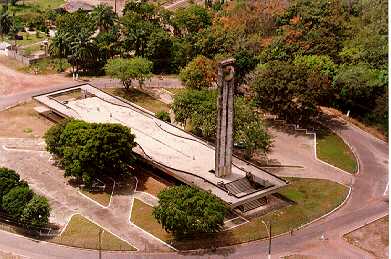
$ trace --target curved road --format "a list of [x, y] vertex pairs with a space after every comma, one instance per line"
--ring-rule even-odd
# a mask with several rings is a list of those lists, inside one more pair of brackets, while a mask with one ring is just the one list
[[[284, 235], [273, 239], [272, 246], [273, 258], [291, 254], [302, 254], [309, 250], [313, 254], [318, 254], [324, 257], [371, 257], [366, 253], [350, 245], [341, 239], [342, 235], [376, 218], [388, 214], [388, 193], [386, 189], [388, 182], [388, 144], [375, 138], [362, 130], [334, 118], [330, 124], [345, 141], [349, 143], [359, 160], [360, 170], [353, 183], [351, 195], [345, 205], [334, 213], [296, 232], [292, 236]], [[8, 251], [28, 257], [33, 258], [98, 258], [98, 252], [55, 245], [50, 243], [36, 241], [6, 232], [1, 231], [0, 238], [0, 251]], [[136, 257], [149, 258], [168, 258], [188, 256], [200, 257], [204, 256], [242, 258], [265, 258], [267, 253], [267, 241], [255, 241], [250, 243], [219, 249], [215, 251], [198, 251], [193, 253], [177, 254], [103, 253], [103, 258], [132, 258]], [[328, 240], [320, 240], [321, 235], [327, 236]]]

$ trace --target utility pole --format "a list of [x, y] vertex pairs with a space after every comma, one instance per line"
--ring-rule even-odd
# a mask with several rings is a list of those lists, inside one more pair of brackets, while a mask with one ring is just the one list
[[99, 259], [103, 258], [102, 257], [102, 249], [101, 240], [101, 236], [103, 232], [103, 229], [100, 229], [99, 232], [99, 237], [98, 235], [99, 243]]
[[271, 259], [271, 246], [272, 236], [271, 231], [272, 225], [270, 220], [269, 225], [269, 242], [268, 255], [268, 259]]

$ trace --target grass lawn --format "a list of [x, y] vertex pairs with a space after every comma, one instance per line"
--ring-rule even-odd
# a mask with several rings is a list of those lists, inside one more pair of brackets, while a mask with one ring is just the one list
[[156, 237], [157, 237], [162, 240], [167, 241], [172, 240], [172, 235], [166, 232], [161, 226], [155, 219], [152, 215], [153, 207], [152, 207], [137, 199], [134, 199], [134, 200], [131, 217], [131, 222], [142, 228]]
[[113, 184], [114, 182], [110, 179], [104, 180], [106, 187], [104, 191], [90, 191], [85, 189], [81, 189], [80, 192], [82, 193], [93, 200], [97, 202], [103, 206], [108, 206], [110, 203], [110, 201], [113, 190], [114, 185]]
[[353, 245], [357, 246], [366, 251], [372, 254], [377, 258], [388, 258], [389, 235], [388, 231], [389, 227], [389, 220], [388, 216], [386, 216], [369, 224], [361, 228], [355, 230], [349, 233], [344, 235], [344, 237], [347, 241]]
[[[65, 230], [61, 235], [51, 240], [52, 242], [70, 246], [92, 249], [99, 249], [99, 233], [102, 229], [97, 225], [80, 215], [78, 213], [72, 217]], [[102, 250], [111, 250], [132, 251], [137, 250], [132, 246], [126, 242], [118, 238], [109, 232], [103, 231], [101, 240], [102, 246]]]
[[345, 186], [339, 184], [328, 180], [297, 178], [288, 178], [291, 184], [280, 190], [281, 194], [297, 203], [284, 208], [276, 212], [274, 212], [250, 220], [250, 222], [233, 229], [214, 234], [200, 234], [185, 240], [177, 241], [173, 240], [172, 236], [164, 231], [152, 216], [152, 212], [153, 208], [136, 199], [132, 211], [131, 221], [140, 227], [163, 240], [170, 242], [175, 247], [181, 250], [225, 246], [251, 241], [267, 237], [267, 231], [262, 221], [268, 222], [271, 219], [273, 223], [272, 234], [275, 235], [287, 232], [313, 220], [327, 213], [342, 203], [347, 196], [348, 190]]
[[132, 88], [127, 91], [123, 88], [106, 88], [101, 90], [112, 95], [118, 96], [136, 104], [154, 113], [161, 111], [166, 111], [167, 113], [170, 109], [169, 105], [166, 104], [141, 91], [137, 89]]
[[60, 6], [66, 2], [63, 0], [24, 0], [26, 6], [27, 5], [35, 5], [39, 7], [40, 8], [44, 9], [53, 8], [51, 9], [56, 8]]
[[0, 111], [0, 137], [18, 137], [25, 138], [42, 137], [47, 130], [54, 124], [50, 121], [39, 115], [33, 108], [39, 104], [33, 100], [6, 110]]
[[330, 164], [348, 172], [353, 174], [357, 172], [357, 162], [355, 157], [351, 150], [339, 136], [327, 129], [322, 129], [317, 132], [317, 157], [322, 160]]
[[141, 167], [137, 167], [133, 172], [134, 174], [137, 178], [138, 182], [137, 187], [137, 191], [141, 191], [146, 192], [155, 196], [157, 196], [159, 192], [168, 187], [169, 186], [173, 185], [174, 184], [164, 179], [160, 179], [148, 169], [145, 169]]
[[[26, 32], [19, 32], [18, 35], [23, 36], [23, 40], [17, 40], [16, 42], [17, 46], [25, 46], [37, 43], [37, 44], [33, 46], [36, 46], [37, 50], [39, 50], [40, 44], [37, 42], [40, 42], [46, 39], [47, 37], [45, 33], [41, 32], [39, 32], [39, 36], [38, 38], [36, 34], [29, 34]], [[14, 42], [13, 40], [9, 40], [9, 42]]]
[[39, 11], [44, 11], [48, 9], [54, 9], [59, 7], [65, 3], [65, 0], [24, 0], [22, 1], [18, 1], [16, 5], [14, 6], [13, 7], [10, 3], [9, 5], [9, 9], [11, 13], [15, 13], [16, 16], [21, 15], [23, 15], [29, 13], [36, 13]]

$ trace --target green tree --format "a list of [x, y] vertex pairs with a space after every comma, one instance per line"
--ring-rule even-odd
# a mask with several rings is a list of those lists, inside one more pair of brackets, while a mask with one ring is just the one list
[[179, 33], [183, 35], [196, 33], [206, 28], [212, 24], [212, 19], [210, 14], [207, 9], [195, 4], [193, 4], [185, 8], [182, 8], [177, 10], [174, 15], [173, 22], [174, 26]]
[[[182, 123], [190, 122], [191, 131], [195, 134], [210, 139], [214, 139], [216, 132], [217, 108], [217, 92], [204, 90], [201, 91], [189, 89], [175, 95], [174, 101], [172, 105], [172, 109], [175, 114], [175, 120]], [[245, 149], [245, 154], [249, 159], [256, 150], [267, 151], [271, 143], [270, 138], [258, 115], [254, 111], [254, 107], [242, 97], [235, 97], [234, 110], [234, 142], [239, 146]]]
[[255, 108], [252, 104], [247, 101], [242, 97], [235, 97], [234, 116], [234, 140], [237, 145], [243, 148], [245, 152], [244, 154], [246, 159], [250, 159], [254, 153], [254, 152], [258, 150], [264, 152], [268, 151], [271, 144], [271, 138], [257, 113], [254, 112]]
[[259, 62], [259, 59], [252, 53], [248, 50], [244, 49], [239, 49], [241, 50], [236, 51], [234, 55], [235, 61], [236, 76], [236, 80], [240, 83], [242, 83], [244, 79], [244, 78], [248, 73], [254, 69]]
[[376, 105], [376, 100], [378, 96], [385, 94], [386, 87], [388, 83], [387, 72], [383, 70], [374, 69], [365, 64], [360, 64], [356, 65], [344, 65], [340, 66], [334, 79], [333, 87], [337, 93], [337, 100], [335, 101], [338, 107], [355, 111], [362, 115], [372, 111]]
[[70, 49], [68, 43], [69, 45], [70, 40], [68, 34], [67, 34], [63, 32], [58, 32], [55, 36], [51, 41], [49, 45], [49, 53], [51, 57], [60, 59], [59, 66], [59, 71], [62, 72], [64, 71], [63, 62], [62, 64], [61, 60], [67, 58], [68, 54], [70, 54]]
[[2, 207], [8, 214], [8, 215], [17, 220], [20, 218], [28, 202], [32, 199], [33, 195], [33, 193], [29, 188], [28, 186], [17, 186], [9, 191], [8, 193], [3, 196], [2, 203]]
[[33, 197], [27, 204], [24, 208], [22, 215], [20, 220], [29, 227], [43, 227], [45, 226], [49, 223], [50, 209], [51, 211], [48, 201], [45, 197], [37, 195], [34, 195]]
[[64, 120], [59, 123], [54, 125], [47, 130], [44, 136], [44, 137], [46, 144], [47, 151], [58, 156], [62, 156], [63, 154], [62, 149], [61, 136], [65, 128], [69, 121], [70, 120]]
[[141, 86], [146, 79], [151, 77], [152, 63], [148, 60], [144, 58], [138, 57], [134, 57], [136, 58], [126, 59], [120, 58], [109, 60], [105, 67], [106, 73], [112, 77], [120, 80], [125, 88], [129, 89], [132, 84], [132, 80], [138, 80]]
[[172, 40], [170, 34], [165, 31], [161, 28], [160, 28], [153, 31], [150, 35], [147, 42], [144, 53], [144, 57], [152, 61], [153, 63], [153, 69], [155, 73], [166, 72], [170, 72], [170, 63], [172, 47]]
[[121, 42], [117, 41], [120, 37], [119, 29], [115, 26], [113, 26], [110, 30], [106, 32], [102, 32], [97, 35], [94, 40], [97, 48], [99, 51], [98, 56], [99, 54], [100, 60], [101, 59], [106, 63], [108, 59], [112, 58], [117, 55], [121, 54]]
[[12, 27], [13, 22], [11, 17], [9, 16], [8, 11], [6, 7], [2, 7], [1, 9], [0, 7], [0, 32], [1, 40], [5, 39], [4, 38], [4, 35], [7, 35], [10, 31]]
[[172, 109], [175, 114], [175, 120], [184, 124], [190, 120], [192, 132], [198, 135], [202, 136], [206, 138], [212, 138], [216, 133], [217, 104], [217, 92], [215, 91], [187, 89], [187, 90], [179, 93], [175, 95], [174, 100], [172, 105]]
[[83, 69], [88, 67], [89, 64], [93, 66], [97, 64], [96, 60], [97, 56], [95, 54], [97, 49], [94, 41], [91, 40], [91, 32], [87, 29], [83, 29], [76, 34], [70, 43], [70, 50], [71, 54], [68, 58], [68, 62], [73, 66], [76, 67], [76, 72], [79, 72], [79, 69]]
[[114, 24], [117, 14], [113, 11], [112, 7], [104, 4], [99, 4], [92, 10], [91, 15], [96, 27], [101, 31], [99, 32], [105, 32], [109, 30]]
[[328, 76], [331, 78], [335, 76], [337, 68], [337, 66], [329, 56], [325, 55], [310, 55], [302, 56], [298, 55], [300, 56], [296, 56], [293, 62], [296, 65], [300, 65], [304, 66], [313, 72], [317, 72], [319, 71], [323, 74]]
[[376, 0], [372, 1], [357, 1], [356, 6], [359, 14], [351, 17], [347, 26], [346, 35], [347, 33], [347, 40], [343, 42], [343, 50], [339, 53], [344, 62], [352, 63], [356, 64], [365, 62], [378, 69], [384, 69], [388, 64], [388, 16], [387, 12], [388, 8], [388, 1], [384, 0]]
[[[103, 124], [89, 123], [77, 120], [68, 122], [59, 137], [59, 147], [57, 145], [52, 149], [60, 155], [61, 163], [64, 167], [65, 171], [65, 176], [73, 176], [84, 181], [89, 186], [95, 178], [100, 175], [119, 175], [128, 173], [128, 164], [135, 160], [131, 149], [136, 145], [134, 141], [134, 136], [128, 128], [119, 124]], [[45, 140], [50, 142], [56, 139], [60, 130], [53, 130], [45, 135]]]
[[203, 56], [198, 56], [190, 62], [186, 67], [181, 70], [179, 76], [185, 86], [193, 89], [197, 89], [208, 88], [212, 87], [216, 79], [216, 72], [214, 61], [207, 58]]
[[0, 178], [5, 178], [13, 180], [19, 183], [20, 177], [14, 170], [4, 167], [0, 167]]
[[0, 167], [0, 209], [2, 206], [2, 202], [3, 196], [4, 196], [13, 188], [19, 185], [20, 178], [18, 174], [13, 170], [4, 167]]
[[[164, 19], [161, 18], [159, 14], [159, 9], [154, 5], [144, 0], [141, 1], [128, 1], [123, 11], [124, 15], [121, 19], [121, 26], [123, 38], [123, 48], [127, 51], [129, 56], [134, 51], [136, 56], [146, 57], [145, 54], [147, 47], [151, 48], [150, 40], [158, 40], [156, 36], [162, 36], [163, 24]], [[158, 46], [154, 47], [158, 49]], [[160, 35], [155, 34], [160, 33]], [[164, 39], [162, 39], [163, 43]]]
[[257, 106], [267, 111], [277, 115], [281, 118], [293, 123], [306, 122], [318, 114], [317, 104], [322, 96], [329, 91], [330, 82], [327, 76], [323, 76], [318, 72], [309, 72], [305, 66], [299, 65], [294, 65], [287, 62], [275, 61], [258, 67], [254, 73], [250, 77], [249, 82], [250, 86], [254, 93]]
[[224, 218], [227, 210], [224, 204], [216, 197], [211, 194], [192, 187], [184, 186], [176, 186], [163, 190], [158, 194], [159, 204], [153, 211], [154, 216], [167, 232], [171, 232], [178, 238], [190, 234], [206, 232], [216, 232], [221, 230], [224, 224]]

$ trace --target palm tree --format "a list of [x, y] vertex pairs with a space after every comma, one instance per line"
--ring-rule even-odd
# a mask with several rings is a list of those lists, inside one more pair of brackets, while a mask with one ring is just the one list
[[113, 11], [111, 6], [101, 4], [97, 6], [96, 6], [92, 12], [91, 14], [95, 23], [97, 27], [101, 32], [105, 32], [109, 30], [111, 26], [113, 26], [116, 19], [116, 13], [114, 12]]
[[85, 30], [81, 30], [72, 41], [70, 44], [70, 50], [71, 54], [69, 57], [70, 63], [74, 66], [76, 66], [76, 72], [78, 72], [81, 65], [87, 63], [93, 59], [94, 55], [95, 45], [93, 41], [91, 40], [91, 36], [89, 32]]
[[68, 46], [69, 46], [71, 39], [68, 33], [66, 33], [58, 32], [52, 40], [49, 46], [49, 52], [50, 56], [59, 58], [60, 60], [60, 68], [59, 66], [60, 71], [63, 71], [63, 64], [61, 59], [63, 59], [67, 57], [67, 55], [70, 51]]
[[3, 40], [5, 35], [9, 33], [12, 27], [13, 21], [12, 23], [12, 18], [9, 16], [7, 8], [3, 6], [0, 11], [0, 32], [1, 40]]

